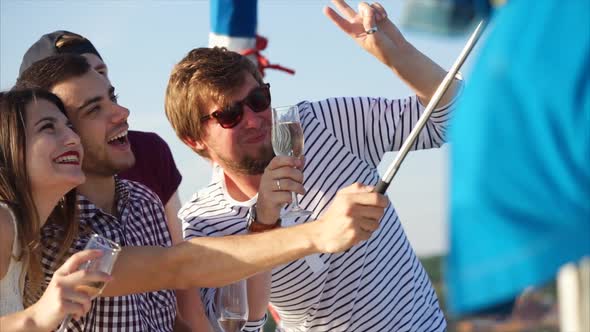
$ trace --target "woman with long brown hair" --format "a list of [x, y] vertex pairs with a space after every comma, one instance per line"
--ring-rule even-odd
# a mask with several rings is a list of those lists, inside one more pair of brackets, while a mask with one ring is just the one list
[[88, 294], [75, 290], [75, 286], [85, 283], [110, 280], [110, 276], [99, 272], [77, 271], [81, 264], [100, 255], [98, 251], [83, 251], [72, 256], [56, 272], [43, 293], [44, 277], [42, 271], [41, 244], [40, 229], [47, 222], [60, 224], [65, 231], [60, 237], [63, 244], [63, 256], [77, 233], [75, 187], [84, 182], [85, 177], [81, 169], [83, 153], [78, 135], [72, 130], [61, 101], [54, 94], [41, 90], [22, 90], [18, 91], [0, 92], [0, 312], [0, 325], [3, 331], [47, 331], [55, 328], [66, 315], [82, 316], [90, 309], [91, 299]]

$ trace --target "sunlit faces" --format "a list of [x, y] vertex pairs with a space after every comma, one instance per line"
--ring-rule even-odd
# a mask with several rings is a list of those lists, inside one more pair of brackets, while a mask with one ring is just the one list
[[83, 168], [87, 176], [95, 175], [100, 176], [111, 176], [131, 167], [136, 162], [127, 137], [129, 109], [118, 105], [114, 91], [107, 79], [94, 70], [90, 70], [85, 74], [58, 84], [51, 91], [59, 96], [64, 103], [69, 117], [81, 138], [85, 153]]
[[26, 106], [26, 166], [31, 185], [33, 191], [62, 190], [64, 194], [85, 181], [85, 177], [81, 167], [83, 156], [83, 150], [78, 136], [71, 128], [71, 124], [64, 114], [52, 103], [43, 99], [38, 99]]
[[[265, 168], [274, 156], [271, 143], [271, 128], [272, 124], [270, 106], [268, 110], [256, 113], [251, 110], [248, 105], [244, 105], [244, 112], [243, 117], [239, 124], [232, 128], [222, 128], [217, 121], [207, 121], [204, 125], [205, 134], [203, 139], [195, 144], [197, 149], [204, 149], [208, 152], [211, 159], [226, 169], [248, 174], [262, 174]], [[245, 78], [243, 85], [230, 97], [232, 102], [242, 101], [254, 89], [260, 86], [251, 74], [244, 72]], [[209, 114], [220, 109], [223, 105], [212, 104], [204, 114]]]
[[92, 68], [100, 74], [107, 78], [108, 80], [108, 69], [106, 65], [102, 60], [102, 59], [95, 54], [91, 53], [85, 53], [81, 55], [86, 59], [90, 66]]

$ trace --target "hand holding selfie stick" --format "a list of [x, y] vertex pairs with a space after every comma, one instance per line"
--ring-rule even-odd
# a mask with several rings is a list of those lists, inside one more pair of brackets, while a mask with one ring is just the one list
[[398, 152], [395, 159], [387, 170], [384, 177], [377, 185], [374, 191], [383, 194], [385, 193], [391, 181], [397, 172], [401, 164], [405, 158], [411, 147], [415, 142], [419, 134], [425, 125], [433, 111], [457, 74], [459, 70], [472, 50], [479, 38], [480, 38], [485, 27], [485, 22], [481, 20], [467, 42], [461, 53], [437, 89], [427, 105], [423, 113]]

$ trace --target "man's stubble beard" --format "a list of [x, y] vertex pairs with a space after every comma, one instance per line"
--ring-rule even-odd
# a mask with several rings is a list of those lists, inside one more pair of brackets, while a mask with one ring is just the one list
[[263, 174], [265, 169], [268, 165], [275, 155], [272, 147], [268, 146], [261, 146], [259, 152], [259, 157], [255, 158], [250, 156], [244, 156], [240, 161], [229, 160], [222, 158], [223, 163], [223, 167], [240, 174], [249, 175], [258, 175]]
[[84, 173], [97, 175], [101, 177], [109, 177], [114, 176], [120, 173], [128, 170], [135, 166], [136, 159], [132, 151], [129, 163], [122, 165], [117, 165], [108, 159], [94, 158], [89, 158], [85, 157], [82, 166]]

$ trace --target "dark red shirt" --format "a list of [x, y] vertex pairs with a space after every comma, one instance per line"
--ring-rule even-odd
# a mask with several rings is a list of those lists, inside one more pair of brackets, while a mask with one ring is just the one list
[[155, 133], [136, 131], [129, 131], [128, 136], [136, 161], [133, 167], [117, 175], [121, 178], [138, 182], [146, 186], [154, 192], [160, 199], [165, 206], [171, 196], [176, 192], [180, 184], [182, 177], [175, 163], [169, 147], [165, 141]]

